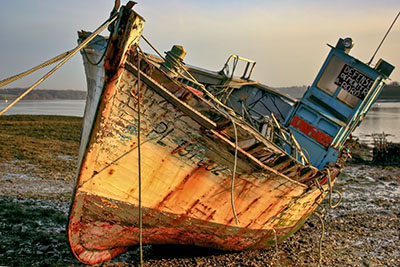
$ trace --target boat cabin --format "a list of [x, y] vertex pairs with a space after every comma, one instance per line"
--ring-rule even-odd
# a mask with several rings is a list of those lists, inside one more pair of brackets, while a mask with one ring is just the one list
[[[316, 78], [300, 100], [294, 98], [275, 89], [251, 80], [251, 75], [256, 62], [237, 56], [231, 56], [220, 72], [214, 72], [190, 66], [190, 72], [201, 82], [206, 85], [208, 90], [245, 119], [252, 126], [266, 136], [270, 130], [271, 121], [279, 129], [281, 138], [276, 138], [272, 141], [293, 157], [295, 149], [293, 143], [297, 144], [297, 148], [301, 147], [303, 158], [295, 155], [295, 158], [321, 169], [329, 162], [335, 162], [344, 143], [362, 120], [378, 96], [386, 80], [394, 69], [392, 65], [381, 59], [373, 68], [348, 54], [354, 44], [351, 38], [340, 38], [335, 47], [328, 45], [332, 48]], [[240, 62], [244, 63], [244, 72], [238, 76], [234, 75], [234, 71], [238, 72], [238, 66]]]
[[336, 162], [339, 151], [348, 137], [356, 128], [377, 98], [384, 84], [384, 80], [390, 75], [394, 67], [382, 59], [372, 68], [348, 54], [353, 45], [351, 38], [345, 38], [338, 41], [335, 47], [330, 46], [331, 50], [315, 80], [305, 93], [301, 100], [297, 103], [284, 123], [286, 127], [292, 131], [294, 136], [302, 148], [310, 158], [310, 163], [321, 170], [327, 162]]

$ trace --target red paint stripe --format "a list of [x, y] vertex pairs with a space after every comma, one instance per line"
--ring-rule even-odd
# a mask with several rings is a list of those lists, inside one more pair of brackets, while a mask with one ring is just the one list
[[200, 91], [193, 88], [189, 86], [186, 86], [186, 88], [195, 94], [200, 97], [203, 97], [203, 92]]
[[332, 140], [332, 137], [326, 134], [307, 122], [299, 117], [295, 116], [290, 124], [292, 127], [297, 129], [326, 147], [328, 147]]

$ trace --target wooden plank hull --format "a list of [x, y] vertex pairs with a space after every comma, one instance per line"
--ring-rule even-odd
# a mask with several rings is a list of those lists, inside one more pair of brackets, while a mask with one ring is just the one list
[[[189, 244], [227, 250], [236, 250], [265, 248], [283, 240], [298, 229], [316, 208], [326, 194], [316, 186], [299, 182], [303, 179], [308, 181], [313, 177], [322, 182], [323, 174], [315, 171], [304, 171], [311, 168], [294, 161], [272, 143], [263, 139], [237, 120], [238, 133], [235, 137], [230, 124], [220, 128], [207, 114], [207, 103], [197, 96], [182, 94], [189, 91], [168, 77], [155, 65], [141, 60], [140, 89], [142, 102], [138, 102], [138, 53], [134, 42], [140, 34], [139, 30], [130, 37], [129, 47], [121, 50], [121, 58], [111, 75], [107, 76], [107, 62], [105, 84], [97, 114], [93, 119], [90, 140], [83, 147], [84, 151], [78, 176], [73, 204], [71, 208], [68, 231], [71, 248], [78, 259], [84, 263], [92, 264], [106, 260], [139, 243], [138, 224], [139, 205], [138, 192], [139, 162], [142, 169], [141, 175], [143, 223], [143, 244]], [[231, 192], [233, 163], [235, 147], [233, 139], [244, 137], [255, 140], [251, 146], [238, 146], [236, 185]], [[132, 15], [134, 25], [143, 25], [140, 17]], [[142, 127], [138, 128], [138, 105], [141, 105], [140, 122]], [[239, 220], [237, 225], [233, 213], [234, 207]], [[255, 142], [260, 144], [257, 149], [250, 149]], [[141, 149], [141, 158], [137, 157], [139, 144]], [[334, 168], [332, 178], [340, 172]], [[230, 201], [233, 192], [234, 206]], [[138, 145], [138, 134], [141, 141]]]
[[[309, 214], [302, 218], [293, 225], [274, 228], [276, 236], [271, 228], [242, 227], [241, 224], [221, 224], [206, 219], [197, 219], [188, 212], [187, 214], [178, 214], [145, 207], [143, 211], [144, 226], [143, 231], [143, 244], [172, 244], [193, 245], [226, 250], [261, 249], [275, 244], [275, 237], [280, 242], [293, 233], [304, 223]], [[82, 207], [85, 213], [85, 219], [71, 226], [70, 231], [72, 235], [79, 235], [79, 239], [72, 236], [74, 240], [84, 240], [84, 242], [71, 243], [79, 259], [86, 263], [91, 264], [108, 259], [124, 251], [131, 246], [139, 245], [138, 212], [138, 206], [86, 193], [81, 193], [76, 200], [86, 204]], [[194, 209], [204, 206], [195, 205]]]

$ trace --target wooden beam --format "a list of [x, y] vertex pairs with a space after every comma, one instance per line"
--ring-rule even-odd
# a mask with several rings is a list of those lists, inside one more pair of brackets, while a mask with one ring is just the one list
[[[172, 104], [186, 114], [192, 118], [201, 125], [207, 129], [213, 129], [217, 127], [216, 123], [206, 117], [186, 103], [182, 101], [169, 91], [161, 85], [159, 84], [146, 74], [144, 72], [140, 72], [140, 76], [142, 81], [148, 86], [163, 97]], [[138, 72], [137, 67], [127, 62], [125, 65], [126, 70], [127, 70], [137, 77]]]

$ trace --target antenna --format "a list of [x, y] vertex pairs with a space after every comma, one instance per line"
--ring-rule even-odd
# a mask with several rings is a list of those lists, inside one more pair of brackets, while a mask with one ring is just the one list
[[384, 41], [392, 28], [400, 14], [400, 12], [399, 12], [392, 23], [388, 30], [384, 36], [382, 40], [372, 57], [368, 63], [369, 66], [372, 62], [374, 58]]

